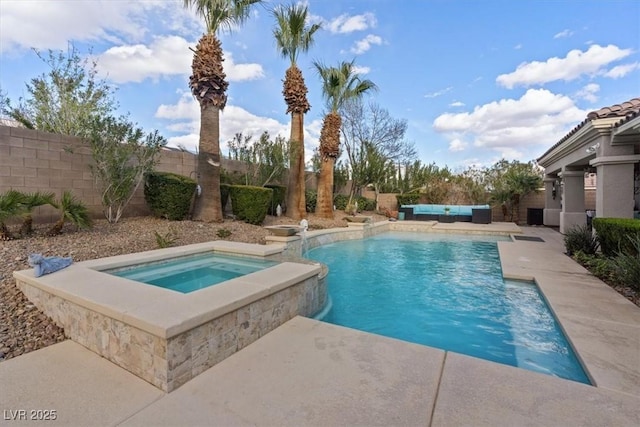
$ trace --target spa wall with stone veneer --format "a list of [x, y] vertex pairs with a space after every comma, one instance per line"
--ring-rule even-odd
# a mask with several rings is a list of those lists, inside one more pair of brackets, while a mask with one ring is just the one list
[[40, 289], [25, 282], [18, 281], [18, 286], [28, 299], [65, 329], [65, 333], [68, 337], [167, 392], [174, 390], [204, 371], [238, 351], [297, 315], [310, 316], [321, 310], [325, 304], [327, 297], [324, 280], [314, 276], [207, 322], [190, 330], [166, 339], [91, 310]]

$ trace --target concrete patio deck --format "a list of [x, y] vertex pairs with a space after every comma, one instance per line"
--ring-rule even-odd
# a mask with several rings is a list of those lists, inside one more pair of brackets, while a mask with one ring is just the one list
[[28, 421], [32, 410], [56, 410], [56, 425], [194, 426], [199, 425], [331, 426], [335, 425], [504, 426], [640, 426], [640, 309], [592, 276], [563, 253], [562, 235], [543, 227], [522, 227], [523, 234], [541, 237], [545, 242], [499, 242], [503, 273], [512, 278], [535, 279], [597, 386], [590, 386], [424, 346], [416, 345], [304, 318], [297, 317], [207, 371], [168, 395], [75, 343], [68, 341], [0, 363], [0, 425], [22, 425], [28, 422], [15, 419], [22, 409]]

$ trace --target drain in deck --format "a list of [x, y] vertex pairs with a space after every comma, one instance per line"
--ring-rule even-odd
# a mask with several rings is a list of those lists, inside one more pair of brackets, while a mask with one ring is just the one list
[[527, 236], [515, 235], [512, 237], [516, 240], [528, 241], [537, 242], [544, 242], [544, 240], [542, 238], [534, 236]]

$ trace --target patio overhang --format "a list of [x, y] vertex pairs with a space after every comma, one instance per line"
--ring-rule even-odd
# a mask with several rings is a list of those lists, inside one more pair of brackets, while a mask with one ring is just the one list
[[[629, 101], [592, 112], [578, 125], [536, 160], [546, 170], [545, 188], [552, 194], [545, 198], [545, 225], [559, 226], [561, 233], [586, 222], [584, 188], [584, 174], [596, 172], [596, 216], [632, 218], [636, 215], [640, 207], [640, 131], [640, 98], [634, 98]], [[557, 183], [561, 189], [560, 198], [556, 199]]]

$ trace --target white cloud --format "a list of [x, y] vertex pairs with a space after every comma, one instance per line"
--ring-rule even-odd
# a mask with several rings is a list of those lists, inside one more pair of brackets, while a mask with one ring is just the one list
[[597, 94], [600, 90], [600, 86], [594, 83], [590, 83], [577, 92], [576, 95], [577, 98], [581, 98], [593, 103], [598, 100]]
[[[157, 37], [149, 46], [143, 44], [115, 46], [109, 49], [97, 57], [99, 69], [104, 75], [108, 75], [109, 79], [117, 83], [134, 82], [138, 83], [148, 78], [155, 80], [163, 76], [180, 75], [189, 75], [191, 71], [191, 62], [194, 54], [189, 48], [194, 46], [196, 42], [189, 42], [181, 37], [175, 36]], [[229, 81], [255, 80], [263, 77], [264, 73], [261, 65], [256, 63], [236, 64], [233, 59], [233, 55], [229, 52], [224, 53], [225, 60], [223, 64], [225, 72]]]
[[375, 27], [377, 23], [375, 16], [371, 13], [363, 13], [365, 14], [351, 16], [344, 14], [337, 17], [327, 23], [326, 28], [332, 33], [341, 33], [339, 34], [350, 33], [356, 31], [363, 31], [369, 28]]
[[587, 51], [572, 50], [563, 58], [553, 57], [544, 62], [536, 61], [520, 64], [513, 73], [499, 75], [496, 80], [498, 84], [510, 89], [518, 85], [528, 86], [535, 84], [542, 84], [553, 81], [560, 80], [568, 81], [576, 79], [583, 75], [595, 75], [601, 73], [602, 68], [613, 62], [626, 57], [632, 53], [632, 49], [621, 49], [613, 44], [603, 47], [596, 45], [591, 45]]
[[465, 106], [464, 102], [456, 101], [448, 105], [451, 107], [461, 107]]
[[381, 45], [383, 41], [381, 37], [372, 34], [368, 34], [364, 39], [357, 41], [353, 47], [351, 48], [351, 52], [357, 54], [361, 54], [366, 52], [370, 49], [372, 45]]
[[150, 30], [146, 25], [150, 17], [162, 17], [171, 16], [166, 21], [174, 32], [183, 34], [193, 30], [197, 22], [193, 14], [181, 7], [182, 2], [158, 0], [152, 0], [141, 2], [128, 2], [104, 0], [91, 1], [2, 1], [2, 24], [0, 28], [0, 51], [31, 48], [44, 49], [65, 49], [69, 41], [107, 41], [121, 44], [123, 39], [134, 43], [143, 40]]
[[448, 87], [446, 88], [435, 92], [429, 93], [424, 95], [425, 98], [435, 98], [441, 96], [445, 94], [453, 89], [452, 87]]
[[143, 44], [115, 46], [96, 57], [101, 74], [108, 75], [109, 79], [117, 83], [134, 82], [140, 82], [148, 78], [156, 80], [160, 77], [179, 74], [187, 74], [191, 71], [190, 67], [193, 54], [189, 49], [190, 43], [181, 37], [174, 36], [158, 37], [148, 46]]
[[[257, 116], [239, 106], [227, 105], [220, 115], [220, 146], [223, 154], [228, 156], [228, 148], [227, 141], [231, 140], [235, 134], [241, 132], [245, 135], [253, 135], [255, 140], [266, 130], [272, 138], [278, 135], [288, 138], [290, 134], [290, 123], [283, 124], [272, 118]], [[169, 146], [183, 146], [191, 151], [196, 151], [199, 141], [200, 119], [200, 108], [196, 100], [188, 93], [183, 93], [177, 103], [172, 105], [160, 105], [156, 111], [155, 117], [173, 122], [166, 127], [176, 132], [183, 132], [187, 134], [167, 138]], [[305, 155], [307, 162], [311, 158], [314, 148], [318, 146], [318, 141], [323, 120], [315, 120], [305, 125]]]
[[457, 138], [455, 138], [449, 142], [449, 151], [454, 152], [464, 151], [465, 149], [468, 145], [467, 143]]
[[639, 61], [634, 63], [616, 66], [611, 69], [603, 74], [604, 76], [615, 79], [624, 77], [631, 72], [637, 69], [640, 69], [640, 65]]
[[200, 108], [196, 100], [187, 92], [183, 92], [177, 104], [171, 105], [161, 104], [156, 111], [155, 117], [163, 119], [176, 120], [186, 119], [191, 120], [200, 120]]
[[519, 99], [504, 99], [476, 107], [470, 112], [443, 114], [436, 118], [433, 125], [435, 131], [444, 135], [450, 142], [450, 149], [461, 146], [456, 140], [469, 141], [476, 147], [487, 148], [507, 157], [520, 159], [526, 152], [533, 156], [538, 152], [540, 147], [548, 146], [558, 141], [569, 129], [586, 116], [587, 112], [579, 109], [570, 98], [541, 89], [530, 89]]
[[370, 73], [371, 70], [370, 67], [355, 65], [354, 65], [352, 69], [353, 73], [356, 74], [362, 74], [362, 75]]
[[523, 45], [522, 44], [518, 44], [514, 46], [515, 51], [516, 50], [518, 50], [522, 49]]
[[223, 67], [229, 81], [244, 81], [260, 79], [264, 77], [264, 72], [261, 64], [255, 63], [236, 63], [231, 52], [224, 52], [224, 59]]
[[570, 37], [571, 36], [575, 33], [574, 32], [568, 29], [566, 29], [554, 35], [554, 39]]

